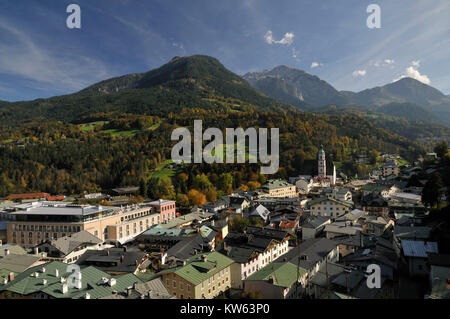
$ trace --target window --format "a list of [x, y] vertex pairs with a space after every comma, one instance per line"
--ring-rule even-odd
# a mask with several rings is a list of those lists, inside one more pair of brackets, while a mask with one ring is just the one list
[[183, 282], [180, 282], [180, 290], [183, 290], [184, 287]]
[[173, 283], [173, 287], [176, 288], [176, 281], [174, 279]]
[[191, 288], [189, 284], [187, 286], [187, 291], [190, 292], [190, 288]]

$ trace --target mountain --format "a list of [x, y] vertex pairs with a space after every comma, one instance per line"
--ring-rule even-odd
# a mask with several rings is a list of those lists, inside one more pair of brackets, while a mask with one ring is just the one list
[[376, 107], [393, 102], [405, 103], [412, 103], [424, 106], [435, 106], [444, 103], [450, 103], [450, 99], [438, 90], [430, 86], [412, 78], [404, 78], [400, 80], [380, 87], [377, 87], [364, 90], [353, 95], [352, 98], [358, 103], [372, 107]]
[[377, 108], [376, 111], [387, 115], [397, 116], [398, 117], [403, 118], [409, 121], [418, 121], [427, 123], [444, 125], [445, 123], [435, 115], [429, 110], [419, 105], [411, 103], [394, 103], [385, 104]]
[[350, 102], [350, 100], [325, 81], [316, 76], [308, 74], [307, 72], [283, 65], [261, 72], [253, 72], [245, 74], [243, 77], [252, 87], [263, 92], [270, 97], [295, 105], [299, 105], [307, 103], [314, 106], [320, 106], [330, 104], [345, 104]]
[[311, 75], [304, 71], [285, 66], [279, 66], [270, 70], [248, 73], [242, 77], [254, 88], [263, 92], [271, 98], [295, 105], [303, 103], [302, 107], [311, 111], [315, 111], [322, 106], [333, 105], [355, 107], [362, 109], [371, 108], [377, 109], [377, 112], [384, 113], [388, 115], [398, 115], [409, 120], [426, 122], [436, 124], [450, 124], [450, 98], [435, 88], [411, 78], [404, 78], [398, 81], [382, 86], [364, 90], [359, 92], [345, 91], [338, 91], [328, 83], [315, 76]]
[[73, 94], [45, 99], [39, 99], [32, 101], [17, 102], [0, 105], [0, 122], [6, 123], [39, 118], [43, 120], [48, 119], [66, 121], [73, 121], [93, 113], [110, 112], [114, 111], [147, 115], [166, 115], [171, 112], [179, 112], [186, 107], [198, 107], [213, 110], [228, 108], [244, 110], [248, 112], [252, 110], [281, 111], [296, 111], [295, 107], [272, 99], [251, 87], [248, 83], [239, 76], [226, 69], [216, 58], [200, 55], [186, 57], [176, 57], [161, 67], [144, 73], [127, 75], [106, 80]]

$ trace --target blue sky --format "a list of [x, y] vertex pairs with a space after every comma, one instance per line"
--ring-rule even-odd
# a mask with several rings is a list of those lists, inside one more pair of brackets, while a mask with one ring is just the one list
[[[302, 69], [325, 80], [340, 90], [357, 91], [389, 83], [403, 76], [414, 77], [437, 88], [446, 94], [450, 94], [450, 2], [446, 0], [348, 0], [342, 1], [318, 0], [153, 0], [145, 1], [123, 0], [0, 0], [0, 100], [24, 100], [70, 93], [107, 78], [135, 72], [144, 72], [168, 62], [174, 56], [204, 54], [216, 57], [230, 70], [239, 74], [271, 68], [283, 64]], [[80, 4], [82, 28], [78, 30], [66, 28], [66, 7], [72, 3]], [[381, 29], [369, 29], [366, 24], [367, 15], [366, 8], [371, 2], [381, 6]]]

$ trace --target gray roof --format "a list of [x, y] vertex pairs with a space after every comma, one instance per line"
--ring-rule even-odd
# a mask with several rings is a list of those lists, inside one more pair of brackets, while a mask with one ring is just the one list
[[125, 292], [117, 293], [100, 299], [177, 299], [173, 294], [169, 292], [162, 282], [161, 278], [158, 277], [150, 281], [143, 283], [139, 284], [135, 284], [132, 288], [129, 295]]
[[26, 254], [24, 255], [10, 254], [2, 258], [0, 258], [0, 269], [6, 269], [17, 273], [21, 273], [30, 267], [35, 263], [40, 260], [40, 257], [33, 255]]
[[394, 226], [394, 235], [401, 239], [427, 239], [430, 237], [430, 233], [432, 229], [429, 227], [416, 226], [412, 227], [404, 226], [396, 226], [398, 225]]
[[309, 221], [301, 227], [305, 228], [316, 228], [323, 224], [331, 219], [330, 217], [324, 216], [318, 216], [314, 218], [309, 220]]
[[[329, 252], [336, 248], [338, 244], [334, 241], [329, 239], [323, 238], [316, 238], [303, 241], [298, 247], [292, 249], [285, 254], [279, 257], [276, 261], [280, 262], [286, 260], [294, 264], [295, 265], [299, 264], [300, 267], [308, 270], [312, 268], [318, 261], [323, 259]], [[301, 255], [307, 256], [307, 259], [298, 261], [298, 257], [303, 256]]]
[[0, 258], [4, 257], [5, 255], [5, 251], [8, 250], [10, 254], [14, 254], [19, 255], [27, 254], [27, 252], [20, 246], [18, 245], [7, 244], [0, 246]]
[[406, 240], [402, 240], [402, 242], [401, 242], [404, 255], [407, 257], [411, 257], [426, 258], [428, 257], [427, 253], [438, 253], [438, 247], [437, 242], [428, 242], [420, 241]]
[[167, 250], [167, 257], [174, 257], [180, 260], [186, 260], [195, 255], [196, 255], [196, 251], [201, 252], [208, 248], [208, 243], [214, 239], [218, 232], [212, 231], [207, 237], [203, 237], [199, 234], [195, 236], [186, 238], [180, 241], [173, 246]]
[[87, 231], [83, 230], [81, 231], [67, 236], [61, 237], [55, 240], [52, 240], [48, 243], [57, 249], [65, 255], [67, 255], [75, 249], [81, 245], [86, 244], [90, 244], [94, 245], [102, 243], [102, 240]]

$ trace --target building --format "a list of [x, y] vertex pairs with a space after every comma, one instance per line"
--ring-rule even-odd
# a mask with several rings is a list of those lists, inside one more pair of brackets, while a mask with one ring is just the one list
[[297, 196], [296, 187], [286, 181], [279, 179], [275, 180], [270, 180], [263, 185], [260, 189], [261, 193], [261, 196], [268, 197], [295, 197]]
[[306, 223], [302, 225], [302, 241], [314, 238], [323, 231], [326, 225], [331, 223], [331, 218], [326, 216], [317, 216], [310, 218]]
[[175, 295], [177, 299], [211, 299], [226, 292], [231, 286], [231, 266], [233, 260], [217, 252], [211, 252], [204, 254], [199, 254], [190, 258], [182, 265], [160, 271], [157, 275], [162, 277], [163, 282], [168, 290]]
[[401, 242], [403, 255], [407, 262], [409, 274], [411, 276], [427, 276], [430, 272], [430, 268], [428, 262], [428, 253], [438, 253], [438, 247], [437, 242], [422, 241], [412, 240], [402, 240]]
[[387, 177], [391, 175], [398, 176], [399, 172], [399, 168], [395, 160], [390, 160], [384, 164], [382, 168], [384, 178], [385, 177]]
[[[69, 267], [71, 266], [61, 262], [55, 261], [30, 268], [18, 275], [11, 281], [0, 283], [0, 299], [98, 299], [112, 295], [114, 291], [123, 292], [135, 284], [141, 284], [144, 282], [136, 276], [129, 273], [118, 276], [112, 276], [92, 266], [81, 269], [77, 276]], [[68, 283], [73, 283], [73, 286]]]
[[124, 291], [115, 291], [110, 295], [99, 299], [101, 299], [156, 299], [156, 300], [163, 299], [177, 299], [174, 295], [169, 292], [162, 282], [161, 278], [156, 278], [147, 282], [141, 283], [134, 283], [134, 285], [128, 288]]
[[103, 241], [114, 240], [123, 243], [132, 239], [138, 234], [154, 225], [161, 223], [166, 223], [175, 218], [175, 202], [161, 200], [146, 204], [118, 207], [79, 205], [69, 203], [40, 201], [15, 206], [11, 213], [13, 220], [7, 222], [7, 237], [8, 243], [18, 244], [24, 247], [33, 247], [48, 240], [62, 237], [85, 230], [89, 232]]
[[208, 202], [203, 205], [202, 208], [207, 211], [212, 213], [216, 213], [228, 207], [227, 203], [223, 201], [219, 201], [215, 202]]
[[302, 268], [298, 268], [293, 264], [289, 262], [276, 262], [266, 266], [253, 274], [244, 280], [244, 294], [252, 292], [257, 292], [262, 294], [263, 298], [268, 299], [296, 299], [297, 295], [300, 291], [300, 281], [308, 272]]
[[430, 283], [431, 291], [429, 297], [431, 299], [450, 299], [450, 284], [449, 280], [450, 276], [450, 255], [446, 254], [442, 254], [428, 253], [428, 263], [430, 266]]
[[362, 225], [362, 231], [364, 235], [368, 235], [381, 236], [386, 230], [394, 225], [394, 221], [391, 219], [387, 217], [379, 216], [365, 216], [367, 217], [363, 218]]
[[342, 222], [341, 221], [337, 222], [334, 222], [325, 226], [324, 232], [326, 233], [326, 238], [331, 239], [336, 237], [345, 236], [353, 236], [360, 232], [362, 232], [362, 228], [361, 225], [354, 223], [350, 221], [346, 221]]
[[402, 254], [402, 241], [404, 240], [425, 241], [430, 239], [431, 232], [432, 228], [431, 227], [415, 226], [402, 226], [394, 225], [393, 243], [393, 247], [399, 258]]
[[16, 194], [12, 194], [8, 195], [6, 199], [12, 201], [17, 202], [39, 200], [43, 200], [50, 196], [50, 194], [41, 192], [42, 193], [34, 193]]
[[102, 248], [103, 241], [98, 238], [87, 231], [83, 231], [55, 239], [51, 239], [38, 245], [34, 249], [35, 253], [45, 252], [46, 257], [42, 260], [51, 261], [60, 261], [66, 263], [73, 263], [77, 261], [81, 255], [89, 249], [97, 250]]
[[109, 248], [102, 250], [86, 250], [75, 263], [82, 268], [93, 266], [105, 272], [113, 275], [130, 273], [134, 274], [145, 269], [147, 265], [148, 255], [144, 252], [137, 249], [129, 249], [126, 246], [122, 248]]
[[325, 197], [321, 197], [310, 201], [308, 204], [312, 216], [326, 216], [335, 218], [345, 214], [349, 213], [353, 206], [353, 202], [350, 202], [338, 200], [330, 196]]
[[288, 248], [290, 235], [285, 231], [265, 228], [251, 227], [247, 227], [244, 234], [234, 233], [230, 233], [220, 247], [220, 252], [230, 258], [235, 262], [231, 266], [231, 288], [242, 289], [242, 281], [281, 256], [288, 252]]

